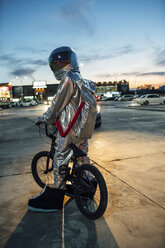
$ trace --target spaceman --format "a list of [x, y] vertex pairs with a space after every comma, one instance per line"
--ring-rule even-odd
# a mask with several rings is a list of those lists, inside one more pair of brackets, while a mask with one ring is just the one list
[[75, 51], [69, 47], [60, 47], [54, 50], [53, 50], [49, 57], [49, 65], [54, 74], [55, 78], [60, 81], [60, 83], [51, 105], [43, 115], [37, 119], [36, 124], [40, 124], [44, 122], [48, 124], [52, 123], [56, 123], [58, 131], [57, 132], [57, 144], [53, 161], [54, 167], [54, 185], [47, 185], [39, 195], [30, 199], [28, 203], [28, 209], [32, 211], [37, 211], [46, 212], [55, 211], [59, 209], [62, 209], [64, 196], [67, 190], [66, 186], [63, 179], [63, 175], [71, 157], [73, 152], [69, 144], [73, 143], [88, 155], [83, 159], [89, 159], [88, 154], [88, 141], [92, 136], [95, 124], [97, 110], [97, 106], [94, 94], [96, 88], [96, 84], [89, 80], [83, 79], [80, 73], [77, 57]]

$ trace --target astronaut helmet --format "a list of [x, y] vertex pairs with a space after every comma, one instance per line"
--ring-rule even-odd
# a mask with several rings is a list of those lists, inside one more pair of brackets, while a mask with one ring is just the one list
[[77, 57], [75, 52], [71, 47], [63, 46], [64, 47], [55, 48], [57, 49], [53, 50], [49, 57], [48, 62], [49, 60], [49, 65], [54, 74], [56, 79], [59, 80], [61, 80], [66, 73], [70, 70], [74, 71], [75, 72], [79, 72], [79, 67]]

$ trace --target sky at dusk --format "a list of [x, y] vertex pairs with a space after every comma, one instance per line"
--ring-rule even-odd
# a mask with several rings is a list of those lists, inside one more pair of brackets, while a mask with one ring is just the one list
[[129, 80], [131, 87], [146, 83], [150, 83], [156, 86], [165, 84], [165, 0], [78, 0], [20, 0], [0, 0], [0, 83], [9, 81], [14, 85], [18, 84], [22, 81], [23, 84], [31, 84], [32, 81], [45, 80], [49, 83], [57, 83], [48, 65], [48, 58], [52, 50], [60, 46], [70, 46], [75, 50], [78, 55], [81, 73], [83, 77], [97, 82], [100, 81]]

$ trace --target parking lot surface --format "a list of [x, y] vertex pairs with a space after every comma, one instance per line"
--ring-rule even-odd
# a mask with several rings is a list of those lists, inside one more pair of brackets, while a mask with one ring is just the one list
[[49, 214], [37, 213], [32, 213], [27, 210], [27, 203], [29, 198], [39, 193], [40, 189], [33, 180], [30, 169], [32, 157], [39, 151], [49, 149], [49, 145], [40, 138], [38, 131], [34, 124], [35, 118], [45, 111], [44, 106], [40, 105], [29, 108], [15, 108], [3, 111], [0, 111], [0, 137], [1, 141], [0, 146], [0, 195], [1, 199], [0, 206], [0, 247], [36, 248], [55, 247], [122, 247], [139, 248], [143, 247], [150, 248], [165, 248], [165, 242], [165, 161], [165, 106], [136, 106], [132, 103], [120, 103], [108, 102], [101, 103], [102, 124], [101, 128], [96, 129], [92, 139], [88, 141], [90, 149], [89, 154], [91, 159], [97, 162], [97, 167], [102, 173], [107, 183], [109, 200], [107, 209], [103, 217], [95, 221], [91, 221], [85, 218], [79, 211], [74, 200], [71, 201], [66, 197], [66, 204], [63, 210], [58, 212]]

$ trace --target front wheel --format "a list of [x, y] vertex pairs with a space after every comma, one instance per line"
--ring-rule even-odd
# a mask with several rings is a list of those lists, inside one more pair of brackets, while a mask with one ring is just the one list
[[84, 164], [78, 168], [73, 186], [74, 192], [75, 200], [80, 211], [83, 215], [90, 219], [94, 220], [100, 218], [104, 213], [106, 209], [108, 200], [108, 196], [106, 184], [104, 179], [102, 175], [98, 169], [94, 166], [90, 164]]
[[38, 153], [34, 156], [34, 157], [31, 164], [31, 168], [32, 174], [34, 178], [34, 179], [38, 185], [42, 188], [44, 188], [45, 185], [49, 184], [53, 184], [54, 182], [53, 164], [53, 160], [50, 154], [50, 152], [46, 151], [42, 151]]

